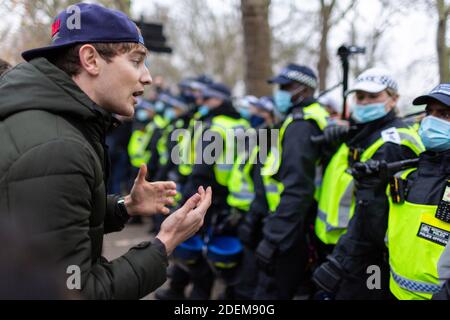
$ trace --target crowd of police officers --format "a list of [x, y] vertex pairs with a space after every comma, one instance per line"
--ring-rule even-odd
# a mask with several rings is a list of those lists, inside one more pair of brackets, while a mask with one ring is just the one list
[[[428, 94], [420, 96], [413, 101], [413, 105], [424, 105], [426, 114], [418, 118], [400, 118], [397, 106], [399, 95], [397, 82], [386, 70], [378, 68], [369, 69], [359, 75], [348, 92], [351, 115], [344, 121], [329, 114], [331, 110], [317, 101], [318, 78], [309, 67], [290, 63], [268, 82], [274, 85], [274, 97], [247, 97], [234, 101], [228, 87], [206, 76], [184, 79], [178, 84], [179, 94], [175, 95], [162, 88], [140, 101], [136, 110], [132, 134], [128, 144], [128, 158], [136, 172], [142, 163], [148, 164], [148, 180], [171, 180], [177, 183], [179, 203], [184, 203], [201, 185], [213, 188], [213, 202], [200, 232], [177, 248], [174, 253], [168, 286], [157, 290], [155, 296], [159, 299], [210, 299], [215, 279], [222, 279], [225, 289], [219, 298], [228, 299], [424, 299], [449, 298], [450, 256], [448, 243], [450, 228], [450, 84], [440, 84]], [[253, 132], [254, 143], [247, 143], [244, 151], [239, 153], [231, 140], [243, 132]], [[201, 158], [218, 138], [222, 143], [213, 163]], [[232, 163], [223, 161], [229, 153], [233, 154]], [[174, 155], [180, 155], [182, 161], [176, 161]]]

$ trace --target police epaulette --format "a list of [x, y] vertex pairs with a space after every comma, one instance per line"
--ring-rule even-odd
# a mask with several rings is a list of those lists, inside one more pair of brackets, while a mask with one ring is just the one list
[[400, 177], [396, 176], [392, 176], [389, 180], [390, 190], [390, 194], [391, 198], [394, 203], [403, 203], [405, 199], [405, 192], [406, 180], [405, 180]]
[[300, 108], [298, 107], [293, 109], [292, 114], [293, 120], [300, 120], [304, 119], [304, 115], [303, 108]]

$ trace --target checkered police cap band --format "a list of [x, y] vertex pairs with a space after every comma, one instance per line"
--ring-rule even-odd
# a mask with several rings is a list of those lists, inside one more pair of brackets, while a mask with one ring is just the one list
[[317, 80], [313, 77], [302, 72], [286, 68], [282, 70], [280, 75], [289, 79], [295, 81], [302, 83], [314, 89], [318, 88], [317, 87]]
[[450, 84], [440, 84], [430, 92], [430, 96], [432, 94], [443, 94], [449, 96], [450, 96]]
[[207, 88], [203, 93], [204, 98], [216, 98], [225, 100], [229, 100], [230, 98], [231, 97], [227, 95], [220, 91], [212, 89], [213, 88]]
[[389, 76], [383, 75], [362, 75], [364, 76], [359, 76], [356, 81], [359, 83], [360, 82], [371, 82], [379, 84], [391, 89], [395, 91], [398, 91], [398, 85], [396, 81]]

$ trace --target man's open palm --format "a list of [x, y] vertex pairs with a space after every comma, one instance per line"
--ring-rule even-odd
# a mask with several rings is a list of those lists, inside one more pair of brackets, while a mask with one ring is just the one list
[[141, 165], [139, 172], [129, 195], [125, 197], [125, 203], [128, 212], [131, 216], [135, 215], [148, 216], [161, 213], [163, 214], [167, 214], [171, 211], [165, 206], [170, 206], [174, 204], [174, 196], [177, 194], [176, 189], [176, 185], [173, 181], [165, 182], [150, 182], [146, 181], [147, 168], [145, 165]]

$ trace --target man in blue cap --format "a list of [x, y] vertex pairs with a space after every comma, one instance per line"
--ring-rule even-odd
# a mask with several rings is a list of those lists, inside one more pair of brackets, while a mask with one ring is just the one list
[[256, 295], [256, 299], [292, 299], [299, 286], [307, 281], [308, 248], [307, 237], [309, 226], [314, 213], [315, 203], [314, 199], [316, 166], [321, 158], [320, 147], [311, 143], [310, 136], [319, 135], [327, 124], [328, 113], [319, 105], [314, 97], [314, 93], [317, 87], [317, 78], [313, 71], [308, 67], [290, 63], [279, 74], [268, 81], [279, 86], [274, 95], [275, 107], [283, 121], [280, 130], [278, 148], [272, 145], [272, 150], [267, 161], [261, 170], [270, 212], [269, 216], [266, 220], [263, 229], [263, 237], [256, 249], [256, 255], [261, 271]]
[[150, 183], [146, 181], [146, 167], [142, 165], [129, 196], [107, 196], [106, 189], [109, 166], [104, 134], [117, 123], [111, 114], [128, 117], [133, 116], [137, 98], [152, 81], [145, 63], [147, 52], [138, 28], [124, 13], [94, 4], [79, 3], [61, 12], [55, 19], [52, 26], [52, 44], [46, 47], [26, 51], [22, 55], [27, 62], [16, 66], [0, 79], [0, 134], [3, 150], [0, 156], [0, 210], [3, 218], [21, 227], [25, 237], [34, 244], [52, 248], [52, 262], [57, 268], [56, 279], [63, 288], [78, 291], [86, 298], [101, 299], [139, 299], [160, 286], [166, 279], [167, 256], [175, 247], [199, 229], [211, 200], [211, 191], [200, 188], [186, 204], [167, 218], [154, 241], [141, 243], [122, 256], [110, 262], [101, 257], [103, 237], [105, 233], [120, 231], [130, 216], [169, 213], [165, 206], [172, 204], [176, 188], [173, 182]]

